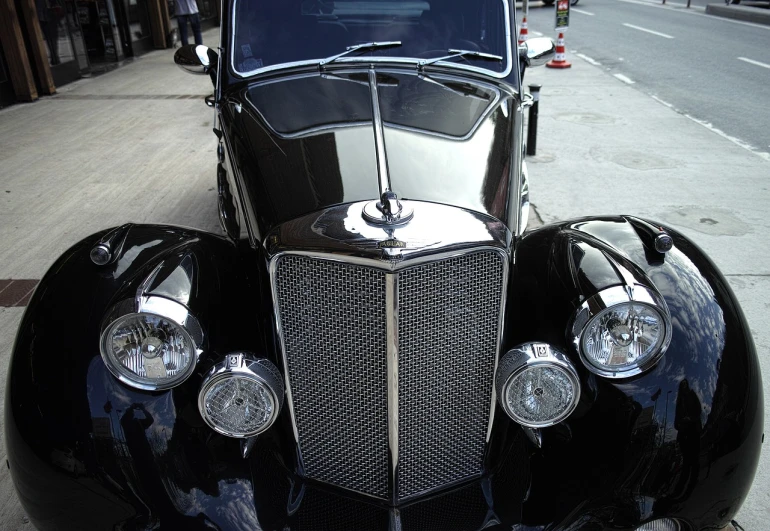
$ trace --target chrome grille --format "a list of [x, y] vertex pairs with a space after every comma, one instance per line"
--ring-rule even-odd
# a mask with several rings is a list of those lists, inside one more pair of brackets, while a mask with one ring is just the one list
[[481, 474], [490, 411], [505, 272], [504, 257], [495, 250], [478, 251], [393, 272], [292, 254], [280, 256], [274, 265], [273, 279], [296, 427], [306, 476], [377, 497], [388, 499], [388, 424], [386, 275], [394, 275], [398, 303], [398, 499], [403, 499]]
[[281, 327], [288, 370], [295, 418], [306, 476], [346, 488], [382, 497], [387, 495], [388, 482], [387, 405], [385, 342], [385, 274], [377, 270], [291, 255], [280, 258], [275, 277]]
[[493, 252], [479, 252], [405, 270], [399, 277], [399, 496], [409, 497], [442, 485], [454, 483], [481, 473], [490, 410], [498, 337], [503, 268], [500, 255]]

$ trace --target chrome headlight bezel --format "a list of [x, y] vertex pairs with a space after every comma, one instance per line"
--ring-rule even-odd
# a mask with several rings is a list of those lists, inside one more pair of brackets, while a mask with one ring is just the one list
[[[134, 299], [129, 299], [121, 301], [110, 310], [104, 320], [101, 330], [99, 344], [101, 357], [109, 372], [122, 383], [134, 388], [147, 391], [161, 391], [170, 389], [183, 383], [193, 374], [199, 358], [202, 352], [200, 348], [204, 340], [203, 330], [199, 322], [184, 305], [172, 300], [155, 296], [145, 296]], [[150, 316], [164, 319], [177, 326], [181, 334], [190, 342], [192, 353], [192, 359], [186, 368], [174, 378], [155, 383], [133, 378], [119, 367], [120, 363], [108, 349], [107, 344], [118, 325], [125, 320], [136, 316]]]
[[[576, 408], [580, 399], [581, 391], [580, 380], [576, 368], [566, 355], [558, 349], [546, 343], [526, 343], [509, 350], [501, 359], [495, 378], [495, 388], [498, 401], [505, 412], [512, 420], [528, 428], [543, 428], [555, 425], [565, 420]], [[508, 389], [516, 377], [525, 371], [537, 367], [546, 367], [558, 370], [571, 382], [573, 395], [571, 401], [560, 414], [544, 422], [533, 422], [523, 418], [511, 410], [507, 402]]]
[[[587, 369], [598, 376], [613, 379], [626, 379], [643, 373], [654, 367], [662, 358], [671, 342], [672, 334], [672, 325], [669, 310], [662, 296], [653, 289], [636, 283], [633, 287], [625, 285], [617, 285], [602, 290], [582, 303], [572, 317], [568, 331], [568, 339]], [[650, 308], [660, 315], [663, 328], [663, 336], [657, 350], [640, 362], [630, 367], [620, 370], [611, 370], [596, 365], [584, 351], [582, 339], [584, 334], [594, 319], [604, 312], [616, 306], [628, 304], [640, 305]]]
[[[249, 353], [241, 352], [234, 352], [228, 354], [208, 371], [201, 384], [198, 396], [198, 408], [202, 418], [210, 428], [216, 432], [229, 437], [238, 438], [247, 438], [254, 437], [268, 430], [276, 421], [283, 405], [284, 389], [283, 377], [275, 365], [267, 359], [261, 358], [253, 358]], [[259, 428], [246, 432], [235, 432], [224, 429], [211, 419], [206, 408], [206, 401], [209, 391], [216, 385], [231, 378], [241, 378], [254, 381], [267, 391], [271, 402], [271, 414]]]

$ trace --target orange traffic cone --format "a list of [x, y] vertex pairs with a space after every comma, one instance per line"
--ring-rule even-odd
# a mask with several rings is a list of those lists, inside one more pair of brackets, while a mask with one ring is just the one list
[[527, 21], [526, 16], [524, 16], [520, 27], [520, 31], [518, 39], [518, 44], [522, 44], [526, 41], [527, 41], [528, 36]]
[[547, 67], [554, 68], [569, 68], [573, 65], [566, 60], [565, 51], [566, 53], [564, 42], [564, 34], [560, 32], [557, 40], [555, 58], [551, 61], [545, 64]]

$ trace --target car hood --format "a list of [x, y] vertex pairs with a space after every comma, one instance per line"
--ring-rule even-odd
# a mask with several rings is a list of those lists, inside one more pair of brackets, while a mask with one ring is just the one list
[[[223, 106], [223, 123], [234, 161], [241, 175], [247, 208], [252, 208], [262, 233], [277, 224], [332, 205], [379, 198], [379, 186], [372, 114], [372, 99], [367, 70], [338, 73], [308, 73], [256, 83], [229, 96]], [[377, 72], [377, 84], [391, 187], [401, 198], [448, 204], [506, 219], [509, 177], [513, 146], [515, 95], [504, 85], [447, 75], [424, 75], [394, 71]]]

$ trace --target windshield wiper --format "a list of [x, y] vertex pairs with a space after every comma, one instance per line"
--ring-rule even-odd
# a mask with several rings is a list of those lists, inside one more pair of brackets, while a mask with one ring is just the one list
[[505, 59], [501, 56], [473, 50], [449, 49], [448, 52], [449, 55], [430, 59], [422, 60], [418, 62], [418, 69], [421, 70], [426, 66], [437, 62], [460, 57], [469, 56], [480, 59], [502, 62]]
[[381, 48], [401, 46], [401, 41], [386, 41], [382, 42], [374, 42], [364, 43], [347, 47], [345, 51], [339, 54], [324, 59], [319, 62], [319, 68], [322, 68], [340, 58], [357, 51], [367, 51]]

